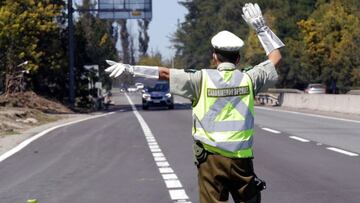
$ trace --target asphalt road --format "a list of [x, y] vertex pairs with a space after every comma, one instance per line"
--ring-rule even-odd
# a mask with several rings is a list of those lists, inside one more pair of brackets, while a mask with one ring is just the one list
[[[132, 203], [147, 202], [151, 203], [184, 202], [198, 203], [196, 169], [192, 162], [191, 112], [190, 105], [181, 100], [176, 105], [174, 110], [167, 110], [163, 108], [153, 108], [145, 112], [137, 105], [138, 110], [134, 112], [124, 95], [116, 101], [120, 104], [114, 113], [57, 129], [36, 140], [19, 152], [0, 163], [0, 203], [19, 203], [35, 198], [40, 203], [99, 203]], [[272, 203], [298, 203], [309, 202], [319, 203], [339, 202], [356, 203], [360, 202], [360, 127], [359, 122], [332, 119], [307, 115], [256, 108], [255, 160], [256, 174], [267, 181], [268, 188], [263, 193], [263, 202]], [[129, 95], [134, 104], [140, 104], [140, 95]]]

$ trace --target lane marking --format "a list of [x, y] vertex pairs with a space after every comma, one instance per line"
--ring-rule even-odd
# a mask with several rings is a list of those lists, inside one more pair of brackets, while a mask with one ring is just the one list
[[160, 167], [168, 167], [171, 165], [166, 161], [156, 161], [157, 166]]
[[174, 180], [175, 178], [175, 180], [179, 178], [175, 175], [177, 174], [162, 174], [163, 179], [166, 180]]
[[161, 152], [161, 149], [159, 148], [156, 149], [150, 148], [150, 151], [153, 152]]
[[182, 188], [182, 185], [179, 180], [165, 180], [166, 187], [169, 188]]
[[97, 118], [103, 117], [109, 115], [116, 113], [114, 112], [109, 112], [109, 113], [98, 115], [93, 116], [86, 118], [81, 119], [79, 120], [73, 121], [55, 126], [47, 129], [39, 133], [38, 133], [31, 137], [23, 141], [19, 144], [13, 148], [1, 155], [0, 156], [0, 163], [10, 157], [16, 153], [20, 151], [31, 143], [45, 135], [50, 132], [56, 129], [74, 124], [85, 121]]
[[[163, 178], [163, 180], [167, 188], [170, 195], [171, 200], [178, 202], [186, 202], [191, 203], [180, 181], [177, 177], [170, 165], [166, 160], [166, 158], [162, 152], [162, 151], [156, 140], [155, 136], [152, 134], [151, 130], [147, 124], [144, 119], [137, 110], [134, 104], [130, 98], [126, 93], [125, 95], [128, 101], [132, 108], [134, 114], [140, 124], [143, 131], [145, 137], [148, 143], [149, 148], [152, 153], [155, 162]], [[178, 188], [176, 190], [171, 188]]]
[[359, 120], [355, 120], [340, 118], [328, 116], [319, 115], [307, 113], [298, 112], [285, 110], [273, 109], [268, 108], [264, 107], [255, 107], [255, 108], [264, 110], [280, 112], [290, 113], [300, 115], [310, 116], [313, 117], [329, 119], [343, 121], [347, 122], [360, 123], [360, 121]]
[[163, 167], [159, 168], [159, 170], [161, 174], [168, 173], [174, 173], [173, 169], [169, 167]]
[[[302, 115], [320, 118], [330, 119], [334, 120], [338, 120], [348, 122], [360, 123], [360, 121], [356, 120], [346, 119], [319, 115], [306, 113], [290, 111], [286, 110], [272, 109], [265, 107], [254, 107], [256, 108], [264, 110], [279, 112], [283, 112], [288, 113]], [[358, 154], [340, 149], [333, 147], [327, 147], [327, 149], [333, 151], [344, 154], [350, 156], [359, 156], [359, 154]], [[300, 137], [294, 136], [289, 136], [289, 138], [303, 142], [307, 143], [311, 141]], [[276, 133], [278, 134], [282, 132], [278, 131], [268, 128], [263, 128], [261, 129], [271, 132]], [[316, 143], [317, 146], [321, 146], [324, 144], [322, 143]]]
[[154, 157], [154, 160], [157, 161], [166, 161], [166, 158], [164, 157]]
[[186, 194], [185, 190], [181, 189], [175, 189], [177, 190], [173, 189], [175, 190], [169, 190], [170, 195], [172, 200], [180, 200], [189, 199], [189, 198]]
[[333, 151], [343, 154], [350, 156], [358, 156], [360, 155], [352, 152], [351, 152], [343, 150], [338, 148], [332, 147], [327, 147], [327, 149]]
[[155, 152], [157, 153], [152, 153], [154, 157], [164, 157], [164, 154], [160, 152]]
[[272, 129], [268, 128], [261, 128], [264, 130], [272, 133], [279, 134], [282, 132]]
[[311, 141], [300, 137], [294, 136], [289, 136], [289, 138], [302, 142], [309, 142]]

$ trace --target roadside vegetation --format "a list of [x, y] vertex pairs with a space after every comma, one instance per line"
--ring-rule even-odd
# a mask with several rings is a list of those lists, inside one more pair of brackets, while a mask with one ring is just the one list
[[[242, 67], [248, 67], [264, 60], [265, 56], [256, 36], [243, 21], [240, 10], [247, 0], [207, 1], [194, 0], [190, 1], [179, 1], [188, 11], [184, 22], [179, 23], [171, 38], [176, 54], [171, 61], [164, 61], [160, 53], [148, 53], [148, 44], [151, 39], [147, 32], [152, 22], [138, 19], [138, 33], [129, 33], [127, 20], [117, 20], [115, 26], [113, 21], [99, 19], [94, 12], [79, 12], [75, 19], [75, 59], [76, 107], [91, 108], [89, 96], [95, 92], [89, 87], [89, 83], [102, 82], [102, 89], [111, 89], [111, 81], [104, 72], [106, 58], [132, 64], [139, 63], [146, 65], [164, 65], [169, 67], [201, 69], [212, 66], [210, 58], [211, 50], [209, 41], [213, 34], [223, 29], [231, 31], [244, 39], [246, 45], [241, 53]], [[267, 22], [287, 46], [282, 50], [283, 62], [280, 68], [280, 79], [277, 86], [281, 88], [291, 88], [304, 89], [308, 83], [324, 83], [328, 88], [332, 84], [336, 84], [337, 92], [344, 93], [352, 88], [360, 87], [360, 1], [354, 0], [257, 0], [262, 9]], [[30, 91], [41, 97], [45, 97], [67, 105], [69, 89], [68, 62], [68, 38], [66, 0], [46, 0], [42, 1], [28, 0], [19, 1], [1, 0], [0, 6], [0, 89], [3, 99], [14, 97], [16, 93]], [[89, 0], [85, 0], [75, 7], [82, 10], [97, 7]], [[86, 70], [83, 65], [99, 65], [98, 73]], [[131, 77], [123, 78], [130, 83], [134, 82]], [[118, 41], [121, 47], [119, 52], [115, 45]]]
[[[303, 90], [308, 83], [323, 83], [329, 88], [334, 83], [338, 93], [344, 93], [351, 89], [360, 87], [360, 1], [354, 0], [256, 0], [261, 8], [267, 22], [276, 33], [285, 42], [286, 47], [282, 49], [283, 59], [280, 69], [280, 79], [277, 86], [281, 88], [294, 88]], [[245, 41], [245, 46], [242, 52], [242, 66], [254, 65], [266, 59], [260, 44], [252, 30], [246, 25], [241, 16], [241, 8], [249, 0], [229, 0], [225, 1], [211, 0], [204, 1], [199, 0], [181, 1], [188, 11], [185, 22], [181, 23], [173, 38], [174, 45], [177, 50], [177, 57], [182, 59], [188, 68], [202, 68], [211, 66], [210, 56], [211, 52], [209, 41], [212, 35], [220, 30], [225, 29], [235, 33]]]

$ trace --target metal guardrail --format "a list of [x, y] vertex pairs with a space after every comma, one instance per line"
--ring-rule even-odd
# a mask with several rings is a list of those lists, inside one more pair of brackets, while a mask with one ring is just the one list
[[304, 91], [299, 90], [297, 89], [283, 88], [279, 89], [275, 88], [269, 88], [267, 92], [268, 93], [291, 93], [304, 94]]
[[266, 93], [261, 93], [256, 96], [255, 95], [255, 100], [257, 104], [263, 105], [267, 105], [278, 106], [280, 105], [280, 101], [282, 96], [282, 93], [277, 95]]
[[298, 90], [299, 89], [294, 89], [282, 88], [284, 89], [269, 88], [267, 92], [261, 93], [260, 93], [256, 96], [255, 97], [255, 102], [260, 105], [264, 105], [279, 106], [282, 104], [283, 98], [284, 93], [291, 93], [300, 94], [304, 94], [304, 91]]
[[300, 94], [304, 94], [304, 91], [303, 91], [296, 89], [284, 88], [280, 89], [274, 88], [269, 88], [267, 92], [261, 93], [258, 94], [255, 98], [256, 103], [262, 105], [267, 105], [278, 106], [282, 104], [283, 98], [284, 93], [291, 93]]

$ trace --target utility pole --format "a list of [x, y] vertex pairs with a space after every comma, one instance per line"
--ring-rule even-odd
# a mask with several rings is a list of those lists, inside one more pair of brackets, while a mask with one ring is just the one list
[[74, 67], [74, 36], [73, 17], [73, 13], [74, 11], [72, 6], [73, 4], [72, 0], [68, 0], [68, 27], [69, 31], [68, 35], [69, 43], [68, 47], [69, 61], [69, 101], [71, 106], [74, 106], [75, 102], [75, 86]]

